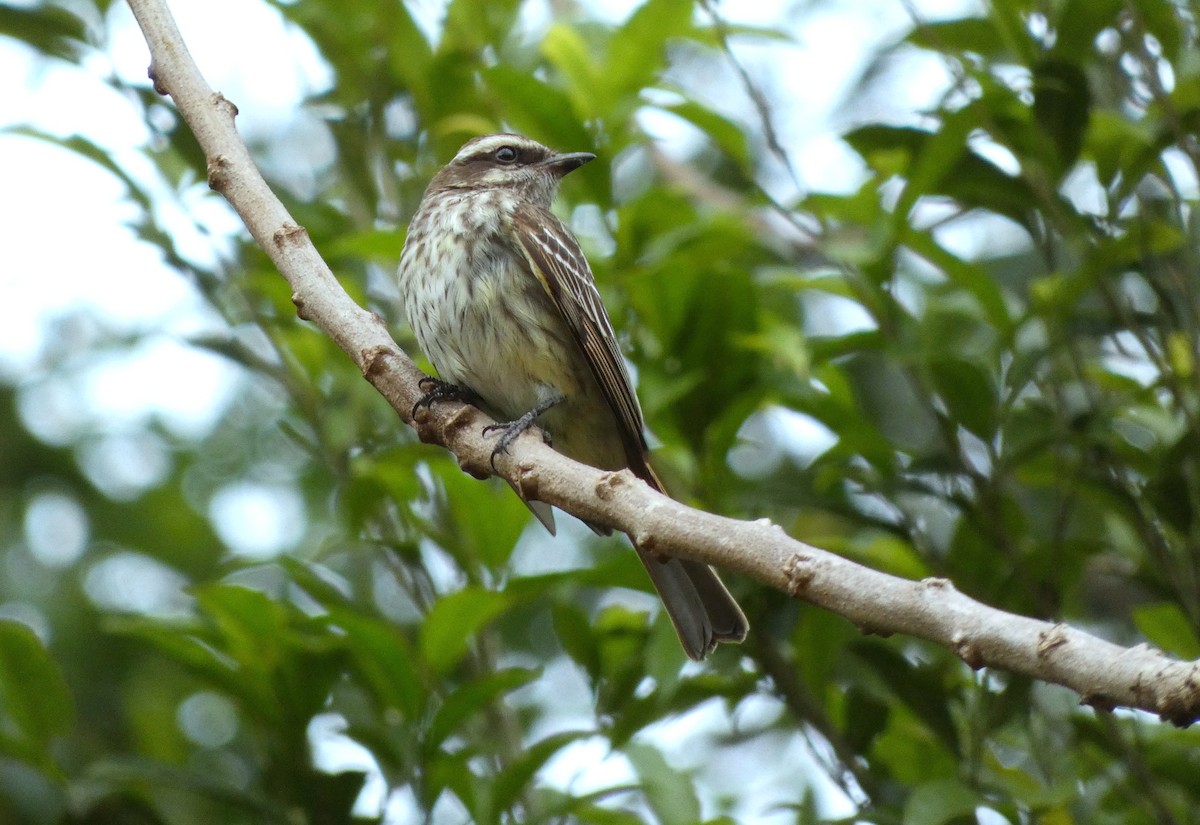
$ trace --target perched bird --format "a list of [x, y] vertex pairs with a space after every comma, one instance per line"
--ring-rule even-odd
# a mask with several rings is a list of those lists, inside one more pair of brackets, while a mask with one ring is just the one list
[[[401, 299], [415, 337], [440, 376], [420, 404], [451, 396], [471, 400], [503, 424], [497, 451], [502, 451], [523, 431], [536, 422], [551, 436], [555, 450], [599, 469], [628, 468], [660, 493], [664, 487], [649, 466], [642, 414], [619, 345], [578, 240], [549, 209], [562, 177], [596, 157], [587, 152], [558, 153], [529, 138], [514, 134], [494, 134], [470, 140], [431, 181], [409, 226], [398, 270]], [[749, 626], [741, 610], [710, 566], [690, 561], [657, 557], [636, 548], [690, 658], [700, 660], [721, 641], [742, 642]], [[526, 502], [550, 532], [554, 533], [552, 509], [542, 502]]]

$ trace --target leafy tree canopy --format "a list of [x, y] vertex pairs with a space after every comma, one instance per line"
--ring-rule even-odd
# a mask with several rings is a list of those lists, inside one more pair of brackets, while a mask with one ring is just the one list
[[[1200, 658], [1200, 308], [1195, 208], [1200, 178], [1200, 55], [1194, 6], [1150, 0], [999, 0], [943, 20], [919, 16], [874, 54], [840, 103], [841, 145], [860, 170], [843, 191], [805, 191], [777, 122], [821, 77], [769, 77], [747, 58], [755, 49], [798, 50], [819, 9], [800, 4], [769, 27], [730, 23], [717, 3], [648, 0], [615, 24], [578, 5], [451, 0], [433, 28], [402, 2], [269, 2], [331, 76], [287, 128], [251, 135], [269, 179], [357, 301], [397, 319], [391, 280], [406, 223], [431, 175], [468, 136], [505, 127], [602, 158], [571, 177], [558, 204], [581, 237], [635, 370], [661, 473], [679, 499], [728, 516], [772, 519], [798, 538], [904, 577], [944, 576], [975, 598], [1014, 613], [1070, 622], [1125, 645], [1148, 642], [1180, 658]], [[688, 667], [629, 547], [579, 529], [550, 540], [502, 483], [478, 483], [412, 435], [330, 342], [297, 318], [287, 286], [248, 240], [219, 238], [195, 254], [212, 208], [195, 139], [146, 82], [103, 77], [151, 134], [136, 158], [111, 152], [89, 139], [21, 130], [98, 163], [124, 185], [129, 226], [201, 295], [216, 332], [176, 337], [237, 367], [237, 385], [211, 424], [187, 430], [147, 415], [117, 427], [89, 406], [88, 381], [162, 332], [115, 330], [82, 314], [63, 318], [30, 368], [0, 383], [0, 616], [0, 819], [33, 823], [635, 822], [762, 821], [912, 823], [1191, 823], [1200, 809], [1200, 739], [1142, 714], [1079, 708], [1077, 695], [1009, 673], [971, 670], [951, 652], [907, 638], [864, 635], [845, 620], [745, 581], [732, 581], [754, 628], [748, 642]], [[0, 32], [48, 60], [94, 66], [120, 16], [110, 1], [0, 5]], [[914, 81], [914, 65], [938, 65], [948, 80], [926, 110], [898, 119], [885, 102]], [[682, 137], [664, 147], [651, 128], [666, 117]], [[273, 58], [225, 52], [232, 68]], [[275, 514], [274, 529], [255, 534], [259, 513]]]

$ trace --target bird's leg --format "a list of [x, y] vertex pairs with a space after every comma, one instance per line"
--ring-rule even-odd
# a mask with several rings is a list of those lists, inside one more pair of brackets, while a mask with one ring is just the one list
[[[495, 458], [499, 454], [508, 452], [508, 447], [525, 431], [535, 424], [538, 417], [548, 410], [566, 400], [564, 395], [558, 393], [539, 402], [532, 409], [513, 421], [486, 426], [483, 431], [485, 435], [495, 431], [503, 431], [491, 456], [491, 464], [495, 471]], [[543, 431], [544, 439], [547, 444], [551, 443], [550, 434]]]
[[446, 400], [456, 400], [478, 407], [479, 398], [472, 390], [431, 376], [425, 376], [419, 382], [418, 387], [425, 392], [423, 396], [414, 404], [411, 417], [415, 418], [418, 410], [423, 407], [428, 408], [435, 402]]

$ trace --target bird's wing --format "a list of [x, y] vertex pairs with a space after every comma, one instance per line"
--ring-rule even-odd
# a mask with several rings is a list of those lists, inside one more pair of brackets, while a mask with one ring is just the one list
[[[596, 288], [593, 275], [577, 240], [565, 224], [548, 210], [536, 206], [522, 205], [514, 212], [512, 232], [533, 273], [545, 289], [568, 324], [618, 423], [631, 467], [639, 477], [653, 476], [645, 459], [646, 449], [641, 411], [615, 334]], [[656, 478], [651, 484], [661, 487]]]

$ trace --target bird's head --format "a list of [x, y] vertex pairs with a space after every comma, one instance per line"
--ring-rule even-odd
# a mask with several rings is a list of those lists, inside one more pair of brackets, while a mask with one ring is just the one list
[[481, 189], [509, 189], [544, 206], [549, 206], [563, 176], [595, 158], [594, 154], [585, 152], [559, 153], [527, 137], [517, 134], [501, 133], [474, 138], [463, 145], [453, 159], [441, 170], [430, 184], [430, 188]]

